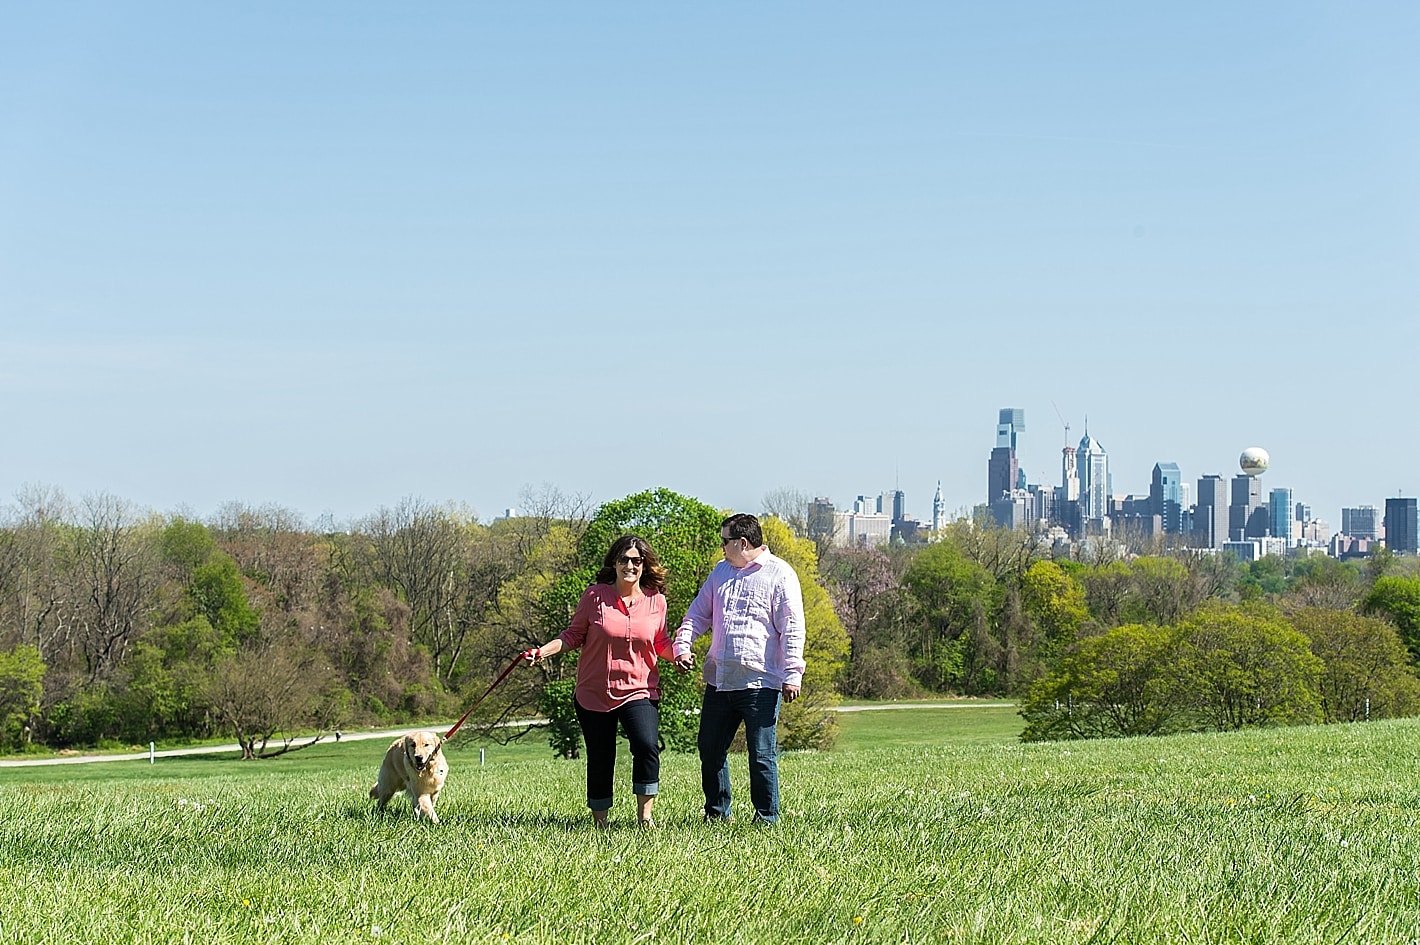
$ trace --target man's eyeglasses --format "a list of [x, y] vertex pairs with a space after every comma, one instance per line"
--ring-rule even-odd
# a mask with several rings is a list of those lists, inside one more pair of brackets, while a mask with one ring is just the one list
[[722, 536], [721, 546], [723, 547], [732, 543], [740, 540], [739, 538], [731, 537], [726, 537]]
[[627, 555], [623, 555], [618, 558], [617, 561], [619, 565], [641, 566], [643, 560], [642, 557], [635, 557]]

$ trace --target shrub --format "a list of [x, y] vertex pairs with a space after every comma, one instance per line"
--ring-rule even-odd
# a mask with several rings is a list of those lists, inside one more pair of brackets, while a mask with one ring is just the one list
[[37, 647], [25, 645], [17, 647], [7, 653], [0, 653], [0, 747], [10, 749], [19, 748], [29, 741], [32, 733], [32, 721], [38, 717], [43, 691], [43, 679], [46, 668]]
[[1179, 625], [1177, 657], [1172, 673], [1179, 703], [1193, 714], [1196, 723], [1204, 729], [1227, 730], [1260, 725], [1305, 723], [1321, 719], [1319, 681], [1323, 662], [1311, 652], [1309, 641], [1275, 609], [1256, 604], [1230, 605], [1215, 603], [1205, 606]]
[[1326, 722], [1343, 722], [1414, 715], [1420, 708], [1420, 685], [1409, 662], [1408, 651], [1395, 628], [1381, 620], [1352, 613], [1320, 608], [1307, 608], [1291, 616], [1293, 625], [1310, 640], [1311, 651], [1325, 664], [1319, 682], [1323, 717]]
[[1073, 653], [1064, 659], [1060, 670], [1035, 683], [1020, 713], [1028, 722], [1022, 740], [1104, 737], [1165, 733], [1174, 727], [1178, 713], [1168, 669], [1175, 643], [1170, 630], [1134, 624], [1117, 627], [1101, 635], [1082, 640]]

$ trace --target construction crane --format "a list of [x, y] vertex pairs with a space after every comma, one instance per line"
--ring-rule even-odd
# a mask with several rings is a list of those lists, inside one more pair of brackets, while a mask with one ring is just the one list
[[1065, 447], [1070, 446], [1070, 424], [1066, 421], [1052, 399], [1052, 406], [1057, 414], [1064, 427]]

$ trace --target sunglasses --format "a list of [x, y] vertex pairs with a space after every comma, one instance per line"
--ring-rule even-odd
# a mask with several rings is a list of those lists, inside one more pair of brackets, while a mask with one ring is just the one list
[[722, 547], [732, 543], [740, 540], [739, 538], [729, 537], [722, 537], [721, 543]]
[[642, 557], [635, 557], [627, 555], [622, 555], [617, 560], [618, 565], [627, 565], [640, 566], [643, 560]]

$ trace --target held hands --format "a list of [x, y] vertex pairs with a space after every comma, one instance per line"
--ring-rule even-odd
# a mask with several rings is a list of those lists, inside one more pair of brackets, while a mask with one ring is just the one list
[[674, 664], [677, 670], [683, 674], [690, 672], [695, 667], [695, 657], [693, 652], [688, 652], [683, 656], [675, 659]]

